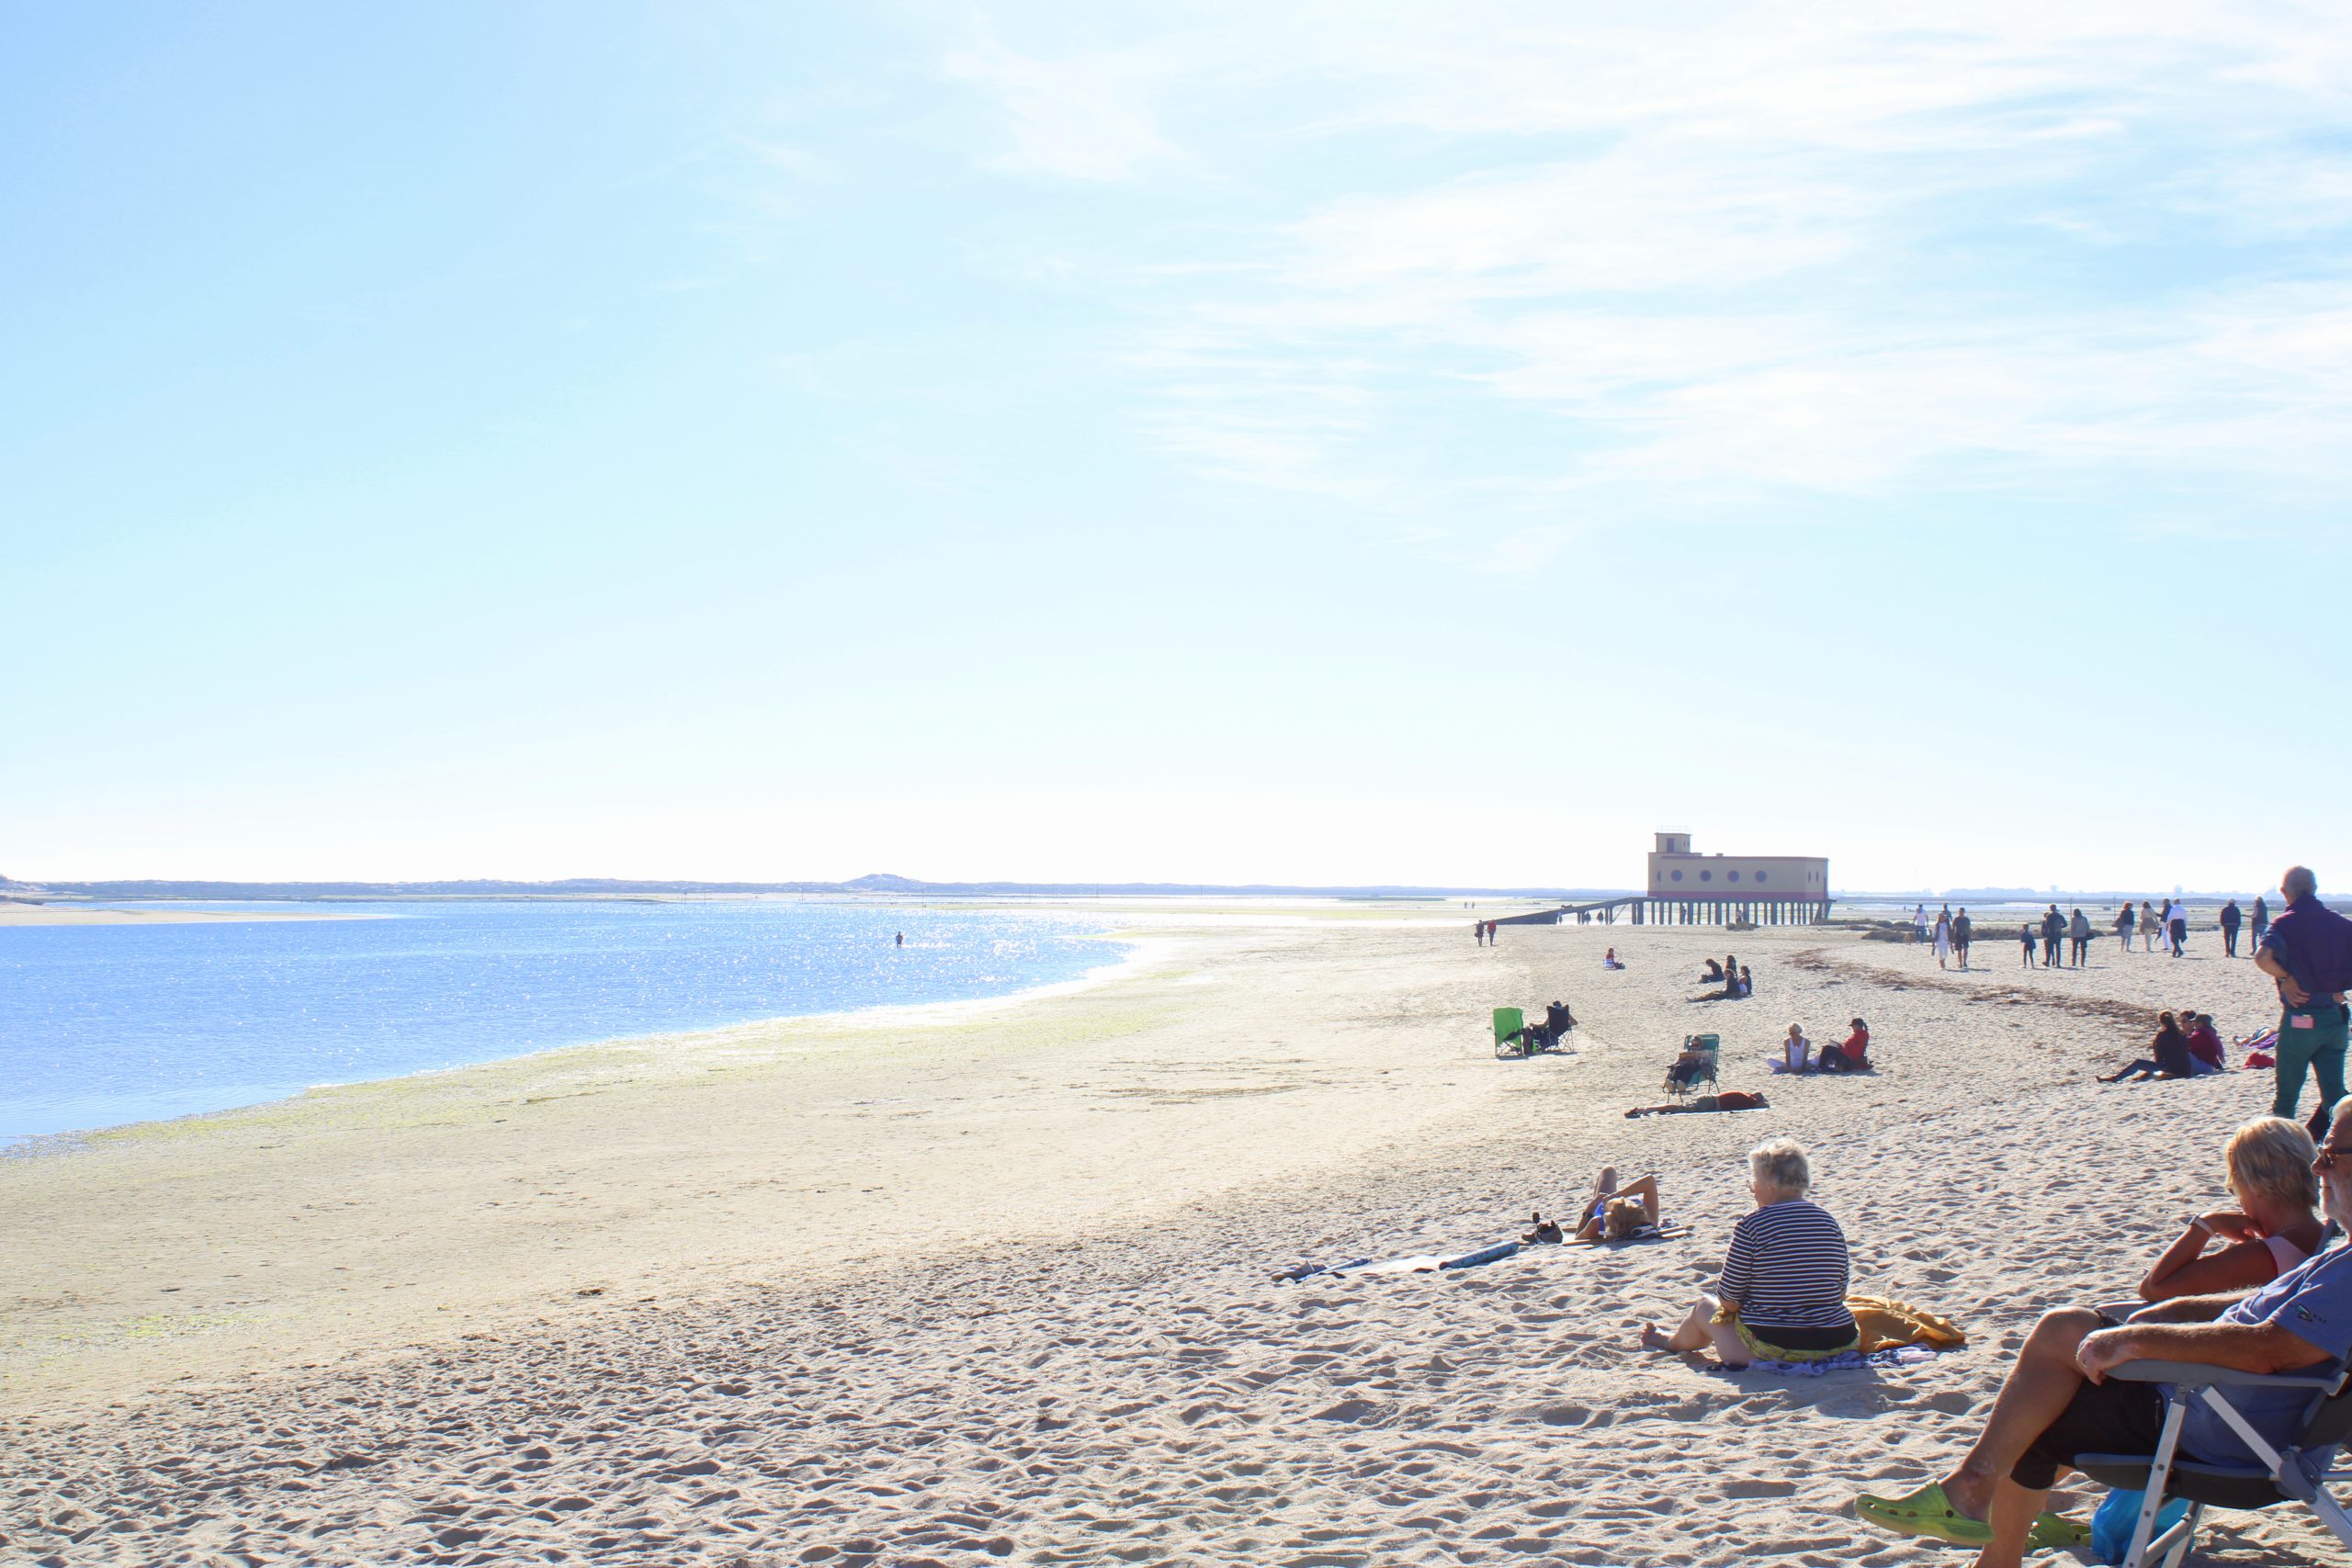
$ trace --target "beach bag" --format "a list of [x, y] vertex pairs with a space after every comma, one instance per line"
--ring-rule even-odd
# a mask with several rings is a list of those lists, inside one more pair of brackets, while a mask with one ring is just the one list
[[[2119, 1565], [2128, 1555], [2138, 1516], [2145, 1499], [2143, 1491], [2117, 1489], [2110, 1491], [2095, 1513], [2091, 1521], [2091, 1556], [2096, 1562]], [[2165, 1504], [2159, 1513], [2151, 1538], [2167, 1529], [2186, 1515], [2188, 1506], [2188, 1499], [2176, 1497]]]
[[2276, 1066], [2275, 1057], [2268, 1051], [2256, 1051], [2248, 1054], [2244, 1065], [2247, 1069], [2272, 1068]]

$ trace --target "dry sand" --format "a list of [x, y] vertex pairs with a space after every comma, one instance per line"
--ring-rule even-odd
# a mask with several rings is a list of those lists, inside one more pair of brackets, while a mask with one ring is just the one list
[[[2222, 1139], [2269, 1098], [2264, 1075], [2104, 1089], [2087, 1079], [2139, 1045], [2155, 1007], [2202, 1004], [2231, 1034], [2268, 1021], [2268, 987], [2245, 961], [2118, 953], [2103, 941], [2086, 972], [2018, 971], [2014, 942], [1981, 944], [1977, 974], [1939, 974], [1928, 953], [1826, 931], [1518, 927], [1484, 951], [1460, 927], [1290, 920], [1155, 929], [1141, 958], [1107, 984], [1009, 1006], [789, 1023], [568, 1052], [95, 1137], [71, 1151], [0, 1161], [0, 1444], [9, 1455], [0, 1558], [48, 1562], [1399, 1563], [1959, 1563], [1965, 1552], [1883, 1536], [1850, 1517], [1850, 1495], [1928, 1479], [1963, 1443], [2036, 1312], [2124, 1291], [2184, 1206], [2217, 1197]], [[1783, 1133], [1814, 1148], [1820, 1197], [1853, 1237], [1858, 1287], [1905, 1296], [1961, 1321], [1972, 1346], [1921, 1367], [1804, 1380], [1726, 1373], [1634, 1348], [1634, 1322], [1675, 1311], [1711, 1277], [1745, 1199], [1745, 1149]], [[1290, 1263], [1469, 1248], [1571, 1202], [1601, 1161], [1658, 1173], [1689, 1239], [1611, 1252], [1544, 1249], [1457, 1274], [1272, 1284]], [[1726, 1087], [1768, 1089], [1770, 1111], [1630, 1121], [1684, 1032], [1724, 1035]], [[1794, 1020], [1821, 1040], [1857, 1012], [1875, 1026], [1878, 1077], [1767, 1081], [1757, 1061]], [[2347, 1562], [2318, 1530], [2282, 1510], [2209, 1524], [2199, 1562]], [[1561, 996], [1585, 1022], [1566, 1057], [1496, 1062], [1485, 1010]], [[1756, 999], [1693, 1004], [1700, 957], [1732, 947], [1756, 969]]]

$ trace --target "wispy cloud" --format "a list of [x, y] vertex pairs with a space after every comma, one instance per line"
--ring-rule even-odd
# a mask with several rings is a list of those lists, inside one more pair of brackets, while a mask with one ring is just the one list
[[1200, 227], [1186, 254], [1157, 250], [1092, 277], [1129, 315], [1128, 361], [1154, 384], [1137, 424], [1181, 460], [1235, 481], [1393, 502], [1440, 482], [1396, 455], [1436, 421], [1464, 447], [1446, 483], [1518, 495], [1504, 557], [1541, 552], [1563, 512], [1600, 516], [1663, 486], [1726, 502], [1791, 488], [1867, 497], [1928, 482], [2030, 488], [2132, 471], [2290, 497], [2352, 479], [2352, 275], [2330, 243], [2352, 220], [2352, 166], [2336, 130], [2352, 107], [2352, 12], [2305, 6], [1984, 5], [1868, 9], [1784, 5], [1598, 23], [1552, 6], [1496, 4], [1447, 12], [1293, 10], [1052, 62], [1002, 49], [958, 57], [956, 73], [1000, 96], [1015, 146], [998, 165], [1089, 180], [1139, 179], [1182, 163], [1236, 183], [1250, 198]]

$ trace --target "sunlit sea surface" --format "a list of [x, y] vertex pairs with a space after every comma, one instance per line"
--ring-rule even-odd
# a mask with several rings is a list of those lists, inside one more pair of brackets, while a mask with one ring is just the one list
[[603, 1040], [869, 1007], [992, 998], [1078, 978], [1123, 956], [1122, 948], [1085, 938], [1100, 925], [1049, 914], [745, 900], [702, 902], [432, 902], [176, 906], [366, 915], [356, 919], [0, 927], [0, 1141], [206, 1111], [280, 1098], [310, 1086], [400, 1076]]

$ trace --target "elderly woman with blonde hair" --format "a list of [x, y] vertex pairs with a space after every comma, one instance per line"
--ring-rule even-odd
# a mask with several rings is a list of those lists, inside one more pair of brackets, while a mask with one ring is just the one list
[[1755, 1209], [1736, 1224], [1714, 1295], [1701, 1294], [1685, 1321], [1669, 1335], [1645, 1322], [1641, 1339], [1646, 1348], [1687, 1353], [1713, 1348], [1725, 1366], [1744, 1367], [1758, 1359], [1803, 1361], [1825, 1359], [1858, 1347], [1858, 1327], [1846, 1302], [1851, 1267], [1846, 1238], [1835, 1219], [1805, 1197], [1813, 1181], [1804, 1150], [1792, 1140], [1779, 1139], [1758, 1146], [1749, 1156]]
[[2303, 1127], [2286, 1118], [2265, 1116], [2242, 1124], [2232, 1135], [2225, 1148], [2226, 1185], [2237, 1206], [2182, 1217], [2182, 1233], [2155, 1262], [2139, 1286], [2140, 1297], [2151, 1302], [2246, 1291], [2272, 1281], [2318, 1251], [2324, 1226], [2316, 1211], [2320, 1197], [2313, 1141]]

